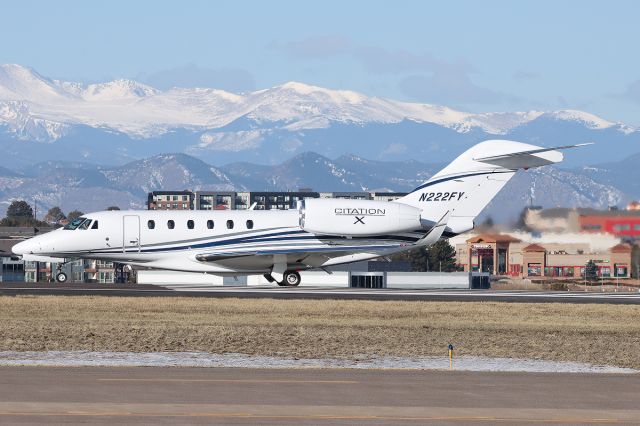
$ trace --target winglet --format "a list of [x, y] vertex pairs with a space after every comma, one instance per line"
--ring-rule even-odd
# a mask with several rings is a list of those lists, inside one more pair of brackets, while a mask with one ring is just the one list
[[432, 245], [438, 241], [441, 237], [445, 229], [451, 215], [451, 211], [447, 211], [435, 225], [431, 229], [425, 236], [416, 242], [416, 246], [428, 246]]

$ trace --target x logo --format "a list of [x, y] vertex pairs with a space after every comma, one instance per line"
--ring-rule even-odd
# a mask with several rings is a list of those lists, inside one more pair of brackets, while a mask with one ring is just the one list
[[365, 216], [359, 217], [360, 216], [355, 216], [356, 221], [353, 223], [356, 224], [358, 223], [365, 224], [364, 219], [363, 221], [364, 217]]

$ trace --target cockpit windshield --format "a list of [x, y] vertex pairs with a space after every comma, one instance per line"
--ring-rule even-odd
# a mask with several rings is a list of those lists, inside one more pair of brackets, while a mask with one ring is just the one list
[[[91, 222], [91, 220], [84, 217], [79, 217], [70, 222], [66, 225], [64, 227], [65, 230], [74, 230], [83, 225], [85, 221]], [[81, 229], [87, 229], [85, 228], [87, 227], [83, 228]]]
[[89, 229], [89, 227], [92, 221], [91, 219], [86, 219], [82, 224], [78, 226], [78, 229], [84, 230]]

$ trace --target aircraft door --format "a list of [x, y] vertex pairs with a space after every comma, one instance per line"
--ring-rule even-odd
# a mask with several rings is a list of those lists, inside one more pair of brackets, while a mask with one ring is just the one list
[[123, 218], [123, 251], [140, 251], [140, 220], [139, 216], [135, 215], [124, 215]]

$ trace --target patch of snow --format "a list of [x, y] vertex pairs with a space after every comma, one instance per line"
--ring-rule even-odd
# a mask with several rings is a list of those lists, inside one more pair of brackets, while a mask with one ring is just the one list
[[556, 119], [570, 121], [577, 121], [582, 123], [586, 126], [591, 129], [603, 129], [608, 128], [614, 126], [614, 123], [610, 122], [599, 117], [593, 114], [581, 111], [575, 110], [562, 110], [560, 111], [556, 111], [550, 114], [552, 116]]
[[228, 132], [212, 132], [201, 134], [199, 147], [202, 148], [220, 151], [230, 151], [235, 152], [253, 149], [258, 147], [264, 139], [260, 130], [249, 130], [251, 131]]
[[[206, 367], [269, 368], [346, 368], [369, 369], [417, 369], [440, 370], [449, 369], [449, 359], [445, 357], [422, 357], [416, 358], [394, 357], [372, 357], [364, 356], [360, 359], [353, 360], [341, 359], [302, 359], [261, 356], [252, 356], [241, 354], [216, 354], [201, 352], [162, 352], [140, 353], [128, 352], [70, 351], [26, 352], [4, 351], [0, 353], [0, 365], [7, 366], [18, 365], [41, 366], [161, 366]], [[584, 363], [527, 359], [472, 357], [464, 357], [454, 358], [453, 369], [463, 371], [525, 372], [588, 373], [638, 373], [640, 370], [604, 365], [596, 365]]]

